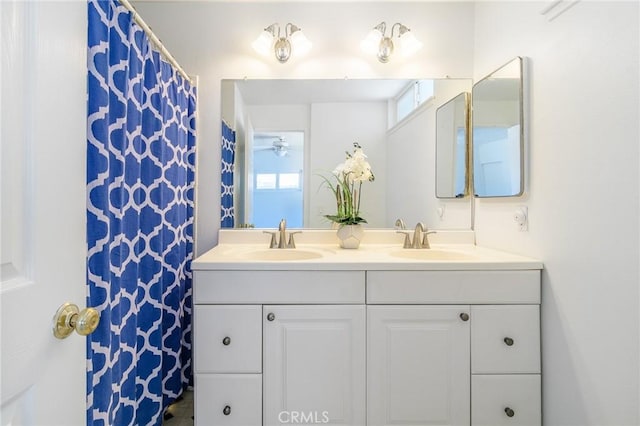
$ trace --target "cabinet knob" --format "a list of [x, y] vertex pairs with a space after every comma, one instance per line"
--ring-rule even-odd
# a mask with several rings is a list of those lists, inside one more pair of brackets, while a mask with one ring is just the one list
[[506, 415], [509, 417], [514, 417], [515, 413], [510, 407], [506, 407], [504, 410]]
[[459, 316], [462, 321], [467, 321], [469, 320], [469, 316], [468, 314], [463, 312]]
[[224, 337], [222, 341], [223, 345], [227, 346], [230, 345], [231, 341], [230, 337], [226, 336], [228, 337]]
[[275, 314], [273, 313], [269, 313], [267, 316], [267, 320], [270, 321], [274, 321], [275, 317]]
[[223, 409], [223, 414], [226, 416], [230, 415], [231, 411], [231, 407], [228, 405], [226, 405]]
[[508, 346], [513, 346], [514, 342], [514, 340], [513, 339], [509, 337], [505, 337], [504, 339], [504, 343]]

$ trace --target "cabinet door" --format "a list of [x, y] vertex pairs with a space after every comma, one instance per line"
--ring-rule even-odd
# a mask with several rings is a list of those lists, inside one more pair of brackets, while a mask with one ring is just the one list
[[367, 363], [368, 425], [470, 425], [470, 326], [468, 306], [368, 306], [368, 358]]
[[263, 381], [264, 425], [280, 425], [286, 423], [320, 423], [334, 425], [364, 425], [366, 412], [365, 321], [365, 306], [310, 305], [306, 306], [264, 306], [263, 313]]

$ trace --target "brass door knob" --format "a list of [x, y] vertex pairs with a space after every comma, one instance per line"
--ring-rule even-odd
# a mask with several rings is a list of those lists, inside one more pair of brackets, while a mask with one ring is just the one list
[[80, 311], [77, 305], [70, 303], [66, 303], [59, 307], [53, 319], [53, 333], [56, 338], [63, 339], [69, 336], [75, 330], [79, 335], [86, 336], [96, 330], [100, 320], [100, 314], [95, 308], [86, 308]]

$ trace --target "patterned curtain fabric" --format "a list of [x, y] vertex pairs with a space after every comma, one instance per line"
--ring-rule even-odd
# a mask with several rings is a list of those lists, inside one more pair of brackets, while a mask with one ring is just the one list
[[222, 123], [222, 136], [221, 165], [221, 228], [233, 228], [235, 219], [234, 202], [234, 165], [236, 145], [236, 136], [235, 131], [228, 126], [223, 120]]
[[131, 14], [115, 0], [88, 0], [88, 123], [87, 174], [88, 304], [101, 312], [99, 329], [87, 338], [87, 425], [161, 425], [165, 408], [192, 382], [191, 359], [191, 319], [192, 299], [190, 263], [193, 255], [193, 238], [196, 90], [167, 63], [163, 61]]

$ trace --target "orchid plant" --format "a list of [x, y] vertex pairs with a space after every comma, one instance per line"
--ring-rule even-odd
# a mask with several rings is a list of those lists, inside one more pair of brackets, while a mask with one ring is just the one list
[[[335, 215], [324, 215], [327, 219], [340, 225], [351, 225], [368, 222], [360, 216], [360, 208], [362, 183], [366, 181], [372, 182], [375, 178], [370, 165], [367, 160], [367, 157], [358, 143], [353, 143], [354, 148], [352, 153], [346, 152], [346, 158], [345, 162], [338, 165], [332, 173], [332, 179], [323, 178], [328, 187], [332, 190], [336, 199], [337, 211]], [[331, 182], [335, 179], [335, 184]]]

